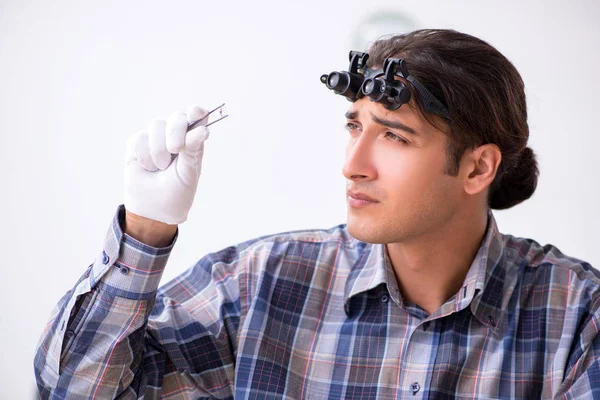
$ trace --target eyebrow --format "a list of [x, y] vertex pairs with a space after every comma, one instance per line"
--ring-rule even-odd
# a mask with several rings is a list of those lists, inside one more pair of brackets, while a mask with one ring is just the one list
[[[376, 116], [371, 112], [370, 113], [372, 118], [375, 122], [379, 124], [390, 128], [402, 130], [403, 131], [414, 135], [418, 135], [416, 131], [412, 128], [404, 124], [397, 121], [393, 121], [380, 118]], [[359, 113], [356, 111], [348, 111], [345, 115], [346, 119], [356, 119]]]

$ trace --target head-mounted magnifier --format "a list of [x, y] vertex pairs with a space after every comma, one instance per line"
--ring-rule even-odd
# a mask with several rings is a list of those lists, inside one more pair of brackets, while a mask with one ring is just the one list
[[405, 60], [398, 58], [386, 58], [383, 65], [383, 69], [376, 70], [365, 68], [369, 55], [365, 52], [351, 51], [349, 55], [350, 60], [349, 71], [339, 71], [322, 75], [320, 79], [329, 89], [353, 102], [367, 95], [371, 101], [380, 102], [387, 110], [397, 110], [401, 105], [409, 102], [411, 95], [410, 90], [404, 82], [393, 78], [399, 76], [410, 82], [419, 94], [426, 112], [432, 113], [449, 120], [449, 113], [445, 105], [434, 96], [413, 76], [409, 74]]

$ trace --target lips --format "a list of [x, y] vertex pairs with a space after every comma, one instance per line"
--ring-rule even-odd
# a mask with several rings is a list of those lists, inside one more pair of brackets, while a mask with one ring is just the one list
[[375, 202], [379, 202], [377, 200], [365, 194], [360, 192], [356, 192], [348, 190], [347, 192], [348, 196], [349, 196], [355, 199], [360, 200], [372, 202], [377, 203]]

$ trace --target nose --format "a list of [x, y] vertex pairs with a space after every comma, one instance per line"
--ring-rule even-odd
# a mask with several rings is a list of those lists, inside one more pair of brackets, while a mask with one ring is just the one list
[[377, 175], [377, 171], [373, 162], [373, 156], [374, 150], [372, 141], [364, 132], [357, 138], [350, 138], [346, 150], [346, 159], [342, 171], [343, 175], [349, 180], [358, 181], [370, 180], [375, 179]]

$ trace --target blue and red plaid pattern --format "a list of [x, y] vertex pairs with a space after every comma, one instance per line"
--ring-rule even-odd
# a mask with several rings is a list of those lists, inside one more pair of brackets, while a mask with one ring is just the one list
[[41, 338], [35, 358], [35, 372], [41, 399], [157, 399], [241, 398], [250, 399], [392, 399], [402, 398], [529, 399], [535, 398], [600, 399], [600, 273], [584, 262], [564, 255], [555, 247], [500, 233], [490, 211], [487, 233], [460, 290], [430, 316], [417, 305], [403, 301], [384, 245], [367, 244], [350, 237], [344, 224], [325, 230], [305, 230], [260, 237], [203, 257], [187, 272], [158, 289], [160, 278], [178, 235], [169, 247], [158, 249], [140, 243], [122, 232], [125, 210], [121, 204], [108, 231], [103, 250], [70, 292], [60, 300]]

